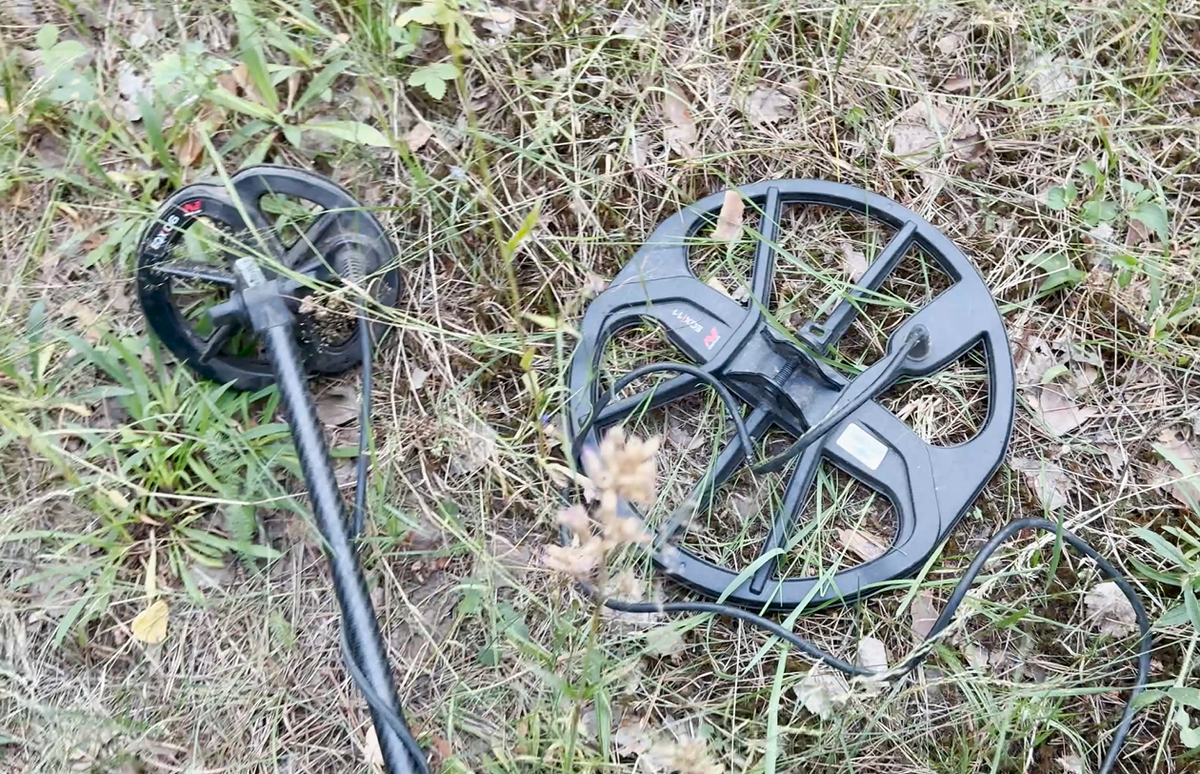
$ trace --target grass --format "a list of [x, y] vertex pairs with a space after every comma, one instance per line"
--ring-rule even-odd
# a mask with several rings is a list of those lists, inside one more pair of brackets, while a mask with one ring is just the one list
[[[340, 664], [334, 600], [272, 392], [239, 395], [195, 379], [151, 342], [131, 286], [135, 242], [158, 203], [179, 186], [263, 161], [309, 168], [338, 179], [381, 218], [399, 246], [408, 295], [396, 310], [371, 309], [394, 333], [378, 357], [370, 520], [364, 556], [409, 720], [441, 771], [654, 771], [652, 740], [702, 738], [723, 771], [1094, 772], [1130, 680], [1132, 641], [1099, 636], [1083, 603], [1097, 573], [1044, 539], [1019, 539], [990, 566], [969, 609], [918, 675], [877, 691], [857, 686], [844, 710], [822, 721], [795, 698], [810, 665], [745, 627], [698, 617], [640, 621], [604, 616], [593, 638], [589, 605], [539, 564], [541, 546], [553, 539], [559, 438], [545, 426], [562, 404], [574, 326], [598, 280], [610, 279], [659, 222], [702, 195], [769, 177], [816, 177], [852, 183], [897, 200], [937, 226], [967, 253], [997, 298], [1014, 342], [1049, 359], [1023, 384], [1010, 456], [1059, 468], [1066, 501], [1051, 511], [1131, 575], [1158, 626], [1152, 678], [1156, 692], [1193, 685], [1197, 630], [1180, 589], [1195, 582], [1197, 508], [1180, 495], [1195, 472], [1197, 320], [1196, 96], [1200, 93], [1200, 6], [1192, 2], [1064, 2], [518, 4], [510, 17], [478, 4], [434, 3], [397, 28], [405, 3], [180, 2], [175, 5], [11, 3], [0, 10], [0, 470], [0, 760], [11, 772], [367, 771], [368, 712]], [[927, 591], [938, 606], [983, 540], [1006, 521], [1047, 511], [1027, 475], [1006, 464], [920, 576], [869, 600], [793, 620], [796, 631], [847, 658], [865, 636], [882, 640], [894, 664], [912, 648], [912, 604]], [[853, 218], [789, 211], [782, 235], [776, 319], [796, 326], [847, 285], [845, 246], [873, 260], [886, 238]], [[950, 445], [972, 435], [985, 413], [984, 362], [970, 355], [932, 381], [896, 385], [883, 402], [929, 441]], [[807, 513], [817, 528], [788, 555], [794, 572], [853, 562], [833, 530], [855, 528], [886, 538], [894, 526], [882, 497], [832, 469], [820, 473]], [[631, 429], [664, 434], [659, 480], [667, 513], [729, 432], [717, 402], [703, 394], [640, 416]], [[683, 539], [691, 549], [744, 568], [770, 520], [780, 481], [737, 478]], [[930, 262], [913, 253], [831, 358], [847, 374], [875, 361], [892, 329], [940, 285]], [[1174, 772], [1198, 765], [1177, 722], [1192, 695], [1176, 689], [1140, 710], [1118, 771]], [[897, 118], [919, 102], [950, 111], [931, 154], [893, 154]], [[1042, 383], [1066, 384], [1091, 417], [1057, 436], [1033, 410]], [[735, 293], [748, 268], [741, 247], [694, 248], [695, 270]], [[624, 334], [604, 361], [613, 374], [671, 351], [652, 330]], [[153, 596], [171, 604], [167, 641], [150, 647], [131, 638], [130, 622]], [[667, 147], [666, 93], [685, 101], [696, 124], [690, 159]], [[746, 97], [757, 88], [778, 91], [792, 106], [777, 122], [754, 122]], [[352, 485], [354, 426], [330, 429], [345, 484]], [[650, 597], [686, 596], [628, 555]], [[968, 119], [987, 142], [983, 154], [956, 152], [955, 133]], [[356, 385], [352, 373], [319, 386]], [[280, 203], [280, 218], [308, 218]]]

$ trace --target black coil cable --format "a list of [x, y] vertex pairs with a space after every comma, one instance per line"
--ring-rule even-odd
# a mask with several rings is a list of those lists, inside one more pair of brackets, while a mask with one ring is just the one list
[[[352, 516], [351, 539], [358, 539], [363, 526], [366, 510], [369, 432], [371, 418], [373, 345], [370, 322], [365, 310], [359, 309], [357, 317], [362, 359], [360, 401], [360, 427], [354, 505]], [[401, 741], [409, 753], [418, 774], [429, 774], [429, 768], [424, 754], [411, 732], [401, 713], [374, 690], [351, 649], [343, 617], [339, 629], [344, 662], [355, 684], [373, 711], [375, 717], [381, 719]]]
[[[1024, 518], [1005, 525], [979, 550], [920, 646], [901, 664], [887, 671], [875, 671], [854, 665], [827, 652], [770, 619], [740, 607], [718, 602], [638, 602], [605, 597], [587, 583], [579, 584], [587, 596], [610, 609], [621, 612], [667, 614], [672, 613], [709, 614], [743, 621], [783, 640], [809, 658], [851, 676], [878, 679], [897, 679], [911, 673], [926, 659], [938, 637], [950, 626], [976, 577], [995, 552], [1021, 530], [1034, 529], [1054, 534], [1082, 555], [1093, 561], [1105, 577], [1114, 582], [1132, 605], [1141, 635], [1137, 663], [1137, 677], [1097, 774], [1111, 774], [1130, 729], [1135, 711], [1133, 702], [1144, 690], [1148, 679], [1152, 646], [1151, 625], [1138, 595], [1119, 570], [1082, 539], [1056, 523], [1042, 518]], [[658, 371], [690, 374], [712, 387], [729, 414], [737, 436], [756, 474], [778, 470], [860, 407], [888, 387], [912, 351], [921, 344], [919, 335], [910, 334], [866, 388], [843, 405], [835, 405], [825, 417], [806, 431], [784, 453], [758, 463], [756, 451], [732, 393], [711, 374], [690, 364], [667, 362], [648, 364], [626, 374], [599, 398], [590, 417], [576, 435], [578, 445], [588, 435], [601, 411], [613, 398], [637, 379]], [[366, 451], [370, 414], [372, 350], [370, 324], [361, 310], [358, 317], [363, 350], [361, 419], [353, 536], [360, 534], [365, 511]], [[355, 683], [376, 715], [404, 742], [421, 774], [430, 772], [421, 750], [399, 712], [375, 693], [353, 656], [343, 626], [341, 636], [345, 662]], [[564, 489], [564, 500], [572, 500]]]

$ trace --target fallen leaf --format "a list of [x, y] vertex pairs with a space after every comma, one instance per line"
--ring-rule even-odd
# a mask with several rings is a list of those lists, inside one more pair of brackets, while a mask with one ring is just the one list
[[945, 92], [955, 93], [968, 91], [972, 88], [973, 84], [972, 80], [968, 77], [964, 76], [953, 76], [945, 81], [942, 88]]
[[1190, 507], [1195, 503], [1200, 503], [1200, 452], [1195, 443], [1189, 442], [1177, 431], [1167, 430], [1160, 435], [1153, 448], [1170, 466], [1162, 472], [1161, 478], [1164, 485], [1169, 483], [1172, 495], [1181, 503]]
[[118, 69], [117, 83], [118, 91], [121, 96], [120, 107], [126, 119], [130, 121], [141, 121], [142, 115], [139, 101], [144, 94], [148, 99], [151, 95], [147, 91], [147, 83], [146, 78], [138, 74], [130, 63], [124, 62]]
[[976, 644], [968, 644], [963, 652], [965, 658], [969, 665], [981, 671], [985, 670], [989, 667], [990, 653], [987, 648]]
[[676, 423], [668, 423], [664, 436], [667, 442], [676, 447], [687, 451], [697, 444], [697, 437], [680, 425]]
[[849, 275], [850, 281], [857, 283], [866, 272], [868, 268], [868, 263], [864, 254], [856, 249], [848, 242], [842, 242], [841, 247], [844, 263]]
[[422, 369], [418, 368], [411, 371], [409, 385], [411, 390], [415, 392], [421, 390], [425, 384], [430, 373]]
[[1141, 228], [1146, 230], [1148, 235], [1152, 233], [1159, 241], [1165, 244], [1169, 241], [1170, 225], [1168, 212], [1162, 205], [1155, 202], [1142, 202], [1129, 214], [1131, 227], [1136, 223]]
[[1099, 411], [1091, 406], [1080, 407], [1057, 385], [1046, 385], [1030, 393], [1030, 400], [1034, 405], [1036, 414], [1054, 436], [1061, 436], [1075, 429], [1089, 419], [1098, 415]]
[[130, 297], [125, 291], [123, 284], [118, 283], [110, 286], [107, 290], [111, 308], [119, 312], [126, 312], [130, 311], [132, 303]]
[[167, 635], [169, 619], [169, 607], [166, 601], [160, 599], [136, 615], [131, 624], [132, 637], [143, 643], [150, 644], [158, 644], [164, 641]]
[[812, 669], [796, 687], [795, 692], [798, 699], [809, 712], [824, 720], [831, 718], [836, 710], [848, 701], [849, 693], [846, 685], [841, 676]]
[[605, 290], [609, 286], [609, 281], [603, 277], [592, 272], [587, 272], [582, 288], [582, 293], [585, 298], [593, 298]]
[[614, 24], [613, 29], [614, 33], [636, 39], [641, 39], [647, 36], [650, 32], [650, 28], [647, 23], [632, 16], [627, 14], [622, 14]]
[[612, 743], [615, 751], [621, 756], [640, 756], [652, 749], [656, 743], [655, 733], [648, 728], [646, 719], [632, 716], [622, 717], [621, 722], [613, 734]]
[[1075, 488], [1074, 482], [1058, 464], [1052, 461], [1023, 458], [1014, 458], [1011, 463], [1013, 468], [1021, 472], [1027, 484], [1037, 497], [1044, 509], [1052, 511], [1070, 503], [1068, 493]]
[[753, 124], [760, 125], [774, 124], [792, 115], [792, 100], [785, 95], [773, 89], [760, 87], [755, 89], [748, 97], [743, 111]]
[[1131, 218], [1128, 222], [1125, 242], [1126, 246], [1136, 246], [1150, 240], [1151, 231], [1142, 221]]
[[357, 389], [348, 384], [343, 384], [328, 389], [318, 396], [315, 402], [317, 415], [323, 424], [333, 427], [345, 425], [358, 419], [360, 413], [359, 396]]
[[204, 150], [203, 140], [195, 130], [189, 127], [187, 131], [176, 145], [176, 155], [181, 168], [188, 169], [195, 163]]
[[758, 515], [761, 511], [761, 507], [757, 497], [753, 494], [746, 495], [737, 495], [729, 499], [730, 503], [735, 514], [741, 523], [753, 523]]
[[646, 634], [646, 652], [651, 654], [665, 657], [676, 660], [686, 652], [686, 644], [679, 630], [675, 626], [666, 625], [654, 629]]
[[695, 122], [688, 105], [681, 100], [672, 93], [668, 92], [664, 96], [662, 102], [662, 112], [668, 124], [664, 129], [664, 139], [669, 147], [684, 159], [694, 159], [699, 155], [694, 147], [698, 134]]
[[1108, 432], [1103, 432], [1094, 437], [1094, 444], [1105, 455], [1109, 468], [1115, 476], [1119, 476], [1128, 464], [1128, 457], [1122, 445]]
[[965, 38], [962, 34], [955, 32], [951, 32], [938, 39], [933, 45], [943, 54], [948, 55], [954, 52], [965, 42]]
[[239, 85], [238, 80], [232, 72], [224, 72], [217, 75], [216, 79], [218, 86], [231, 94], [237, 95], [239, 90]]
[[864, 637], [858, 642], [857, 655], [857, 665], [864, 669], [875, 672], [885, 672], [888, 668], [888, 657], [885, 644], [881, 640], [871, 637]]
[[84, 340], [95, 345], [100, 339], [99, 314], [88, 305], [75, 299], [70, 299], [60, 307], [59, 311], [62, 316], [75, 319]]
[[1114, 241], [1115, 231], [1109, 222], [1101, 222], [1094, 228], [1084, 234], [1091, 243], [1102, 247], [1107, 246], [1111, 247]]
[[457, 434], [454, 453], [450, 457], [449, 464], [452, 471], [457, 475], [468, 475], [479, 471], [495, 457], [497, 432], [483, 421], [472, 419], [468, 426]]
[[209, 567], [197, 562], [191, 565], [190, 571], [197, 584], [201, 587], [214, 589], [225, 587], [233, 581], [236, 575], [236, 570], [229, 566], [223, 566], [219, 568]]
[[732, 299], [732, 293], [719, 277], [712, 276], [704, 283], [709, 287]]
[[231, 74], [239, 90], [244, 92], [251, 86], [251, 82], [247, 64], [243, 62], [234, 67]]
[[[930, 127], [928, 123], [926, 105], [920, 101], [900, 115], [891, 130], [892, 150], [895, 155], [918, 160], [931, 155], [930, 149], [936, 147], [939, 137]], [[942, 124], [949, 122], [949, 112], [942, 109], [945, 120]]]
[[922, 589], [913, 601], [910, 609], [911, 617], [911, 633], [914, 644], [920, 644], [927, 639], [939, 614], [933, 592], [927, 589]]
[[1077, 83], [1073, 73], [1075, 67], [1062, 59], [1043, 54], [1033, 60], [1030, 66], [1030, 85], [1033, 92], [1038, 95], [1043, 103], [1050, 103], [1074, 99]]
[[1101, 634], [1117, 637], [1122, 637], [1138, 631], [1135, 611], [1130, 601], [1114, 582], [1109, 581], [1096, 585], [1085, 597], [1085, 604], [1088, 609], [1090, 618]]
[[514, 31], [516, 18], [515, 14], [511, 9], [498, 6], [483, 12], [475, 14], [476, 18], [481, 19], [483, 28], [498, 38], [506, 37]]
[[435, 736], [432, 741], [431, 746], [443, 761], [449, 759], [452, 755], [452, 749], [448, 741], [443, 736]]
[[1015, 338], [1012, 342], [1015, 352], [1014, 357], [1018, 387], [1025, 387], [1041, 385], [1045, 374], [1049, 369], [1058, 364], [1058, 360], [1052, 351], [1049, 342], [1034, 334], [1026, 334]]
[[968, 118], [956, 119], [949, 109], [942, 105], [919, 101], [901, 114], [891, 128], [891, 136], [894, 155], [911, 162], [919, 163], [933, 157], [940, 144], [944, 142], [946, 150], [956, 157], [967, 161], [979, 158], [986, 150], [986, 141], [977, 125]]
[[730, 241], [738, 239], [742, 229], [744, 213], [744, 203], [741, 197], [736, 191], [729, 190], [725, 192], [723, 203], [712, 236], [715, 240]]
[[375, 727], [371, 724], [366, 731], [362, 749], [364, 761], [371, 768], [377, 770], [382, 771], [385, 762], [383, 756]]
[[1064, 774], [1084, 774], [1084, 766], [1083, 761], [1078, 755], [1072, 754], [1055, 759], [1061, 767]]
[[956, 157], [964, 161], [971, 161], [981, 158], [987, 151], [986, 139], [982, 132], [973, 121], [966, 120], [950, 142]]
[[410, 151], [415, 152], [424, 147], [434, 134], [432, 128], [426, 122], [418, 122], [406, 135], [405, 141]]
[[860, 558], [865, 562], [869, 562], [879, 558], [887, 552], [888, 546], [886, 541], [866, 531], [855, 529], [839, 529], [837, 533], [840, 541], [846, 549]]

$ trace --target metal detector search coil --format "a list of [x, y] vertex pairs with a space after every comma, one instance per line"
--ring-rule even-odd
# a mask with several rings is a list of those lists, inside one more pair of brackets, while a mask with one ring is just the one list
[[[817, 180], [782, 180], [757, 183], [735, 190], [759, 215], [748, 305], [743, 305], [699, 280], [689, 267], [688, 250], [701, 228], [715, 222], [725, 194], [708, 196], [663, 222], [583, 315], [581, 341], [570, 365], [570, 429], [578, 449], [597, 442], [599, 431], [639, 411], [677, 400], [705, 384], [693, 374], [682, 374], [643, 393], [613, 402], [596, 413], [596, 376], [604, 347], [621, 328], [647, 321], [657, 323], [689, 362], [726, 387], [749, 411], [744, 423], [753, 442], [774, 426], [798, 437], [835, 409], [870, 391], [866, 401], [804, 450], [787, 482], [782, 505], [758, 555], [776, 552], [791, 538], [822, 458], [889, 499], [897, 515], [897, 535], [886, 553], [873, 561], [824, 578], [778, 579], [778, 562], [769, 561], [739, 584], [737, 568], [721, 567], [681, 547], [656, 562], [699, 592], [755, 608], [784, 609], [852, 599], [893, 579], [913, 575], [948, 534], [1002, 462], [1011, 432], [1015, 407], [1014, 368], [1003, 322], [987, 286], [963, 253], [931, 224], [897, 203], [853, 186]], [[823, 321], [810, 321], [789, 337], [769, 316], [782, 209], [790, 205], [823, 205], [857, 213], [896, 229], [893, 238]], [[899, 365], [886, 357], [850, 381], [821, 359], [837, 342], [908, 251], [919, 248], [934, 261], [955, 283], [893, 331], [888, 350], [893, 354], [910, 333], [924, 330], [924, 340]], [[979, 342], [983, 344], [988, 370], [988, 414], [976, 437], [951, 449], [926, 444], [905, 423], [871, 399], [900, 377], [927, 377], [938, 373]], [[748, 458], [742, 440], [735, 437], [719, 456], [714, 470], [688, 498], [702, 507]], [[880, 379], [881, 371], [891, 366], [890, 378]]]

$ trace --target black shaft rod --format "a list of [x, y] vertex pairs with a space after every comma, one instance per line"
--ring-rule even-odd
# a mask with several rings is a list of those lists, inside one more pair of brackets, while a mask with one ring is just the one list
[[[403, 723], [403, 719], [376, 616], [350, 534], [343, 500], [337, 486], [323, 433], [318, 421], [302, 367], [302, 362], [290, 325], [276, 325], [259, 332], [272, 365], [285, 414], [310, 495], [313, 512], [324, 541], [332, 572], [335, 593], [342, 611], [349, 650], [375, 694], [383, 699]], [[372, 707], [372, 715], [386, 769], [389, 774], [416, 774], [421, 770], [402, 740]]]

